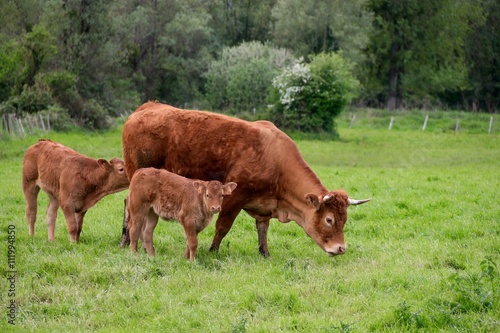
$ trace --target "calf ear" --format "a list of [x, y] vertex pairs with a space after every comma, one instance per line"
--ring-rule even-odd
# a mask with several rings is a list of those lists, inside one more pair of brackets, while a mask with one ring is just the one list
[[223, 194], [226, 195], [231, 195], [234, 190], [237, 186], [237, 183], [231, 182], [229, 182], [223, 186]]
[[319, 211], [321, 206], [321, 203], [317, 195], [310, 193], [305, 195], [305, 199], [307, 202], [309, 204], [314, 207], [315, 207], [315, 209]]
[[111, 167], [108, 161], [104, 159], [98, 159], [97, 162], [100, 167], [106, 170], [107, 169]]
[[196, 190], [198, 190], [199, 193], [203, 193], [206, 189], [205, 185], [201, 182], [199, 181], [195, 181], [194, 180], [193, 185]]

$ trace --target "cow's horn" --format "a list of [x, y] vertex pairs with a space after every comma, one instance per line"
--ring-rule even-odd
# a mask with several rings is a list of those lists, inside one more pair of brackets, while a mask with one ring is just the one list
[[323, 197], [323, 202], [326, 203], [330, 202], [333, 198], [333, 196], [329, 196], [327, 195]]
[[348, 198], [348, 201], [350, 205], [357, 205], [365, 203], [371, 200], [372, 199], [366, 199], [358, 200], [350, 198]]

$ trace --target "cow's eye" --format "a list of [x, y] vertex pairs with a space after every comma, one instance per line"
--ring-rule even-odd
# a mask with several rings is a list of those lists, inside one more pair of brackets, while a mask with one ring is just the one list
[[326, 217], [326, 222], [331, 225], [333, 225], [334, 220], [329, 216]]

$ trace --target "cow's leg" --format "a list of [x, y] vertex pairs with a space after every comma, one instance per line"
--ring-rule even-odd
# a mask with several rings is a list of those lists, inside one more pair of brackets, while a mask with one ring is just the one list
[[57, 217], [57, 213], [59, 206], [59, 204], [58, 199], [49, 195], [49, 204], [46, 213], [46, 221], [48, 229], [48, 240], [50, 241], [54, 241], [55, 239], [55, 228]]
[[230, 230], [235, 219], [242, 207], [240, 203], [237, 203], [231, 206], [224, 206], [225, 200], [223, 206], [219, 215], [216, 222], [215, 233], [212, 243], [210, 247], [210, 251], [218, 251], [222, 240]]
[[128, 229], [128, 223], [130, 219], [130, 216], [129, 211], [127, 206], [128, 206], [129, 197], [127, 196], [124, 200], [124, 214], [122, 232], [122, 236], [120, 246], [122, 248], [130, 244], [130, 239]]
[[189, 221], [183, 221], [182, 223], [184, 227], [186, 239], [187, 239], [187, 245], [186, 250], [184, 255], [189, 261], [193, 261], [195, 258], [198, 245], [197, 232], [196, 230], [195, 221], [191, 220]]
[[70, 241], [74, 243], [78, 242], [78, 228], [79, 228], [77, 220], [76, 221], [74, 206], [71, 204], [67, 205], [61, 205], [66, 221], [69, 235], [70, 237]]
[[267, 257], [271, 256], [270, 255], [267, 242], [267, 230], [268, 232], [270, 218], [261, 218], [257, 219], [256, 217], [256, 226], [258, 234], [259, 251], [263, 256]]
[[149, 255], [154, 256], [155, 254], [155, 250], [153, 244], [153, 236], [154, 230], [158, 222], [159, 217], [151, 208], [146, 218], [146, 222], [144, 227], [142, 230], [142, 234], [141, 238], [143, 243], [142, 244], [143, 246], [146, 250]]
[[85, 212], [75, 213], [75, 219], [77, 223], [78, 228], [77, 231], [77, 240], [75, 241], [79, 242], [80, 235], [82, 231], [83, 224], [83, 220], [86, 213], [86, 211], [83, 211]]
[[23, 182], [23, 191], [25, 196], [26, 204], [26, 217], [28, 221], [29, 228], [29, 232], [30, 236], [34, 236], [35, 230], [35, 226], [37, 210], [37, 197], [40, 190], [40, 187], [37, 186], [35, 182]]

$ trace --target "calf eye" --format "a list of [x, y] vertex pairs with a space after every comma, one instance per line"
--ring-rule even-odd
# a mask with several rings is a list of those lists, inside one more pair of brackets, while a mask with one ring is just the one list
[[333, 224], [333, 219], [329, 216], [326, 217], [326, 222], [331, 225]]

